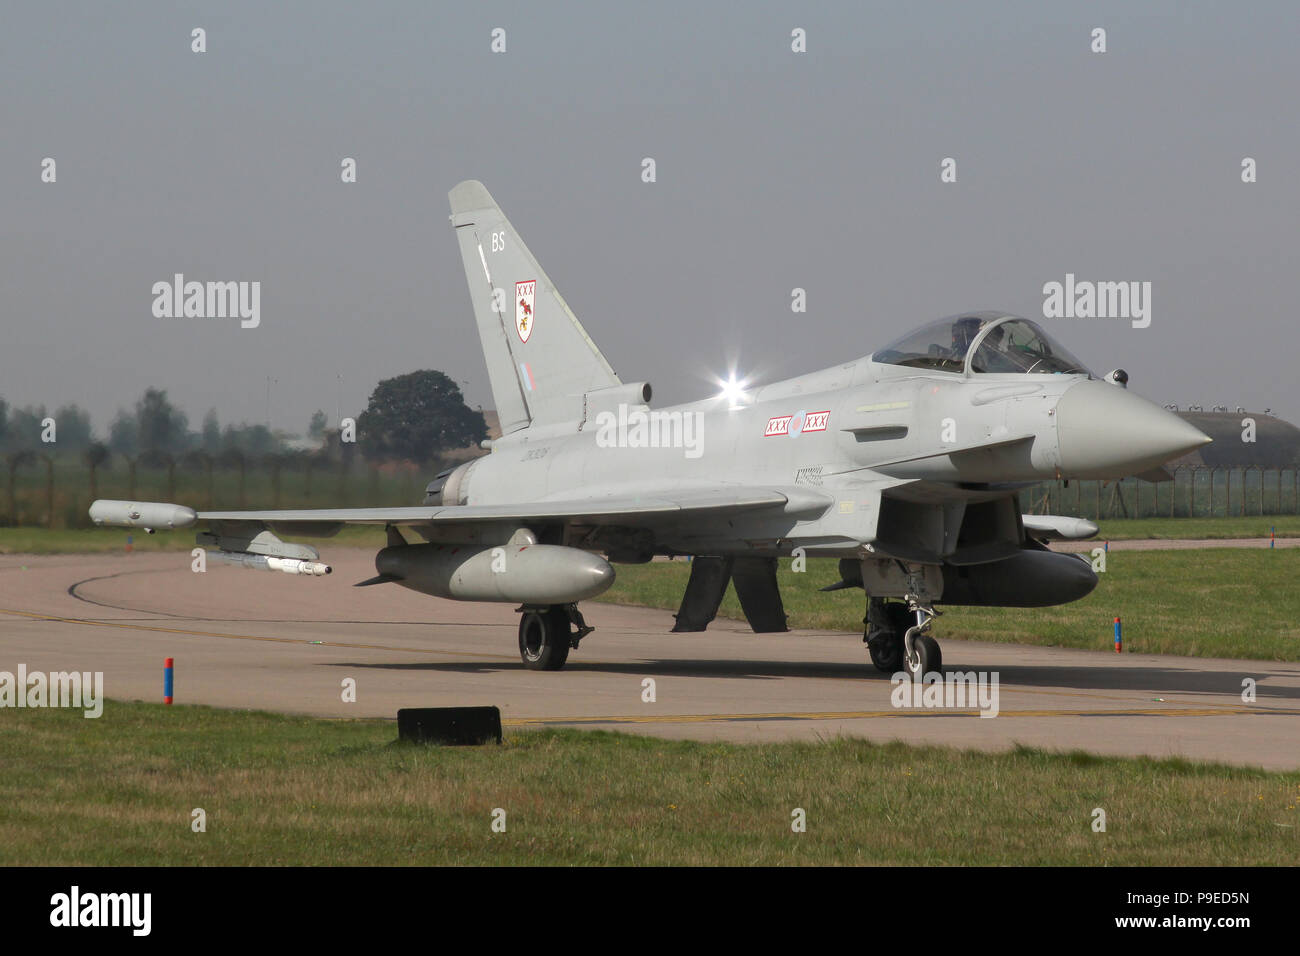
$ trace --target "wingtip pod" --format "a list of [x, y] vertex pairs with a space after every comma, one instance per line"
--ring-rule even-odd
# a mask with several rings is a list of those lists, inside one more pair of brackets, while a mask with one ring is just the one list
[[1094, 537], [1099, 531], [1099, 526], [1091, 520], [1075, 517], [1048, 515], [1022, 515], [1022, 521], [1025, 529], [1033, 536], [1045, 540], [1082, 540]]
[[89, 507], [89, 516], [97, 526], [124, 527], [148, 529], [190, 527], [197, 519], [196, 512], [188, 507], [164, 502], [135, 502], [105, 499], [98, 499]]
[[1061, 519], [1061, 533], [1063, 537], [1072, 540], [1085, 540], [1096, 536], [1099, 532], [1099, 526], [1094, 522], [1088, 519], [1075, 517], [1068, 517]]

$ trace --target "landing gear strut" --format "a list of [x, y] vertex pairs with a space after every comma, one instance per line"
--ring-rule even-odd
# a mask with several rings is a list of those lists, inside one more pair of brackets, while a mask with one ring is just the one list
[[580, 641], [595, 629], [586, 624], [576, 604], [560, 604], [539, 607], [531, 606], [520, 607], [522, 614], [518, 630], [520, 656], [526, 668], [537, 670], [558, 670], [564, 667], [570, 650], [578, 647]]
[[909, 592], [903, 601], [887, 601], [882, 598], [869, 597], [864, 638], [873, 664], [880, 671], [892, 674], [902, 670], [913, 680], [920, 680], [928, 673], [942, 672], [942, 658], [940, 646], [930, 633], [933, 620], [938, 614], [927, 598], [922, 576], [908, 572], [907, 576]]

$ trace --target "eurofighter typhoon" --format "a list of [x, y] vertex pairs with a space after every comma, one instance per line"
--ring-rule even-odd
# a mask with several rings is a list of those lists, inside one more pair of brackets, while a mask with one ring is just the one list
[[1021, 515], [1017, 491], [1045, 479], [1112, 479], [1160, 472], [1160, 465], [1211, 440], [1177, 416], [1129, 392], [1122, 370], [1099, 379], [1033, 321], [996, 312], [965, 314], [934, 322], [860, 358], [792, 379], [672, 408], [652, 409], [649, 383], [621, 381], [481, 182], [465, 181], [450, 192], [451, 213], [502, 433], [486, 455], [435, 476], [420, 506], [400, 508], [197, 512], [181, 505], [98, 500], [89, 509], [95, 524], [150, 529], [205, 525], [197, 540], [225, 561], [296, 574], [328, 574], [315, 548], [286, 542], [279, 535], [329, 536], [346, 524], [383, 525], [389, 538], [366, 585], [393, 584], [447, 599], [517, 603], [519, 655], [531, 669], [557, 670], [591, 631], [577, 605], [614, 584], [614, 564], [647, 562], [658, 556], [694, 556], [674, 631], [704, 631], [731, 582], [754, 632], [788, 630], [776, 574], [779, 556], [838, 560], [842, 587], [862, 588], [866, 595], [865, 643], [876, 668], [918, 677], [943, 667], [931, 623], [939, 605], [1035, 607], [1068, 603], [1089, 594], [1098, 581], [1088, 561], [1046, 548], [1051, 539], [1091, 537], [1098, 528], [1078, 518]]

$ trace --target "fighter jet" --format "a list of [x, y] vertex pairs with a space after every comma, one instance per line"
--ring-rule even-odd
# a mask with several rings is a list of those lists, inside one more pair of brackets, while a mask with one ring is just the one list
[[329, 573], [315, 548], [285, 541], [279, 535], [329, 536], [348, 524], [383, 525], [388, 536], [367, 586], [391, 584], [448, 599], [516, 603], [520, 657], [530, 669], [558, 670], [591, 631], [577, 605], [613, 585], [616, 565], [686, 555], [694, 560], [673, 631], [704, 631], [731, 581], [754, 632], [787, 631], [778, 578], [778, 557], [837, 560], [841, 581], [831, 588], [862, 588], [866, 594], [865, 644], [877, 669], [920, 677], [943, 668], [932, 620], [942, 605], [1037, 607], [1071, 602], [1088, 594], [1098, 581], [1088, 561], [1046, 548], [1051, 539], [1090, 537], [1098, 528], [1079, 518], [1022, 515], [1017, 492], [1043, 479], [1115, 479], [1146, 472], [1211, 440], [1178, 416], [1128, 391], [1122, 370], [1099, 378], [1034, 321], [995, 311], [944, 317], [857, 359], [774, 384], [735, 388], [697, 402], [656, 410], [649, 382], [621, 380], [483, 185], [467, 180], [450, 191], [451, 213], [502, 435], [489, 443], [490, 453], [435, 476], [418, 507], [199, 512], [177, 504], [98, 500], [89, 509], [95, 524], [150, 529], [206, 525], [197, 542], [227, 562], [309, 576]]

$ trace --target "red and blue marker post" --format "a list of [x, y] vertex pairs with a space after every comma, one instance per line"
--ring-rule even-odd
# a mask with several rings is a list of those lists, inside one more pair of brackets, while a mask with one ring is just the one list
[[174, 659], [169, 657], [165, 659], [164, 672], [164, 705], [170, 705], [173, 703], [174, 669]]
[[1122, 633], [1121, 618], [1117, 615], [1114, 619], [1114, 648], [1116, 653], [1122, 653]]

